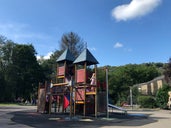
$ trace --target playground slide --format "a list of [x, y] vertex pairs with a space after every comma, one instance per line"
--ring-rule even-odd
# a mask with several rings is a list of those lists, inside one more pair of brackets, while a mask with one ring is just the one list
[[121, 107], [116, 106], [111, 104], [108, 104], [108, 107], [114, 109], [119, 110], [125, 113], [127, 113], [127, 110]]

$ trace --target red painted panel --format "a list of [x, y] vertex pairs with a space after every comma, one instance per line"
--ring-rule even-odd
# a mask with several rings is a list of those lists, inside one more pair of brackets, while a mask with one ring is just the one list
[[63, 65], [62, 67], [58, 67], [58, 75], [61, 76], [59, 75], [64, 75], [64, 70], [65, 72], [64, 68], [65, 69]]
[[81, 101], [85, 99], [85, 93], [84, 89], [76, 89], [76, 100], [81, 100]]
[[77, 70], [77, 83], [84, 82], [85, 78], [85, 69], [81, 69]]

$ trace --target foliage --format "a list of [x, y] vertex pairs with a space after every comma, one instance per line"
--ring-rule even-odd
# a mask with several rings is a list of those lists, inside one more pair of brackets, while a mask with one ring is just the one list
[[[21, 96], [25, 98], [29, 99], [30, 95], [29, 95], [33, 90], [34, 87], [37, 87], [38, 83], [42, 79], [44, 78], [43, 74], [41, 73], [42, 71], [38, 63], [37, 62], [35, 54], [36, 54], [34, 47], [31, 45], [16, 45], [13, 52], [12, 59], [13, 65], [11, 66], [15, 67], [15, 76], [18, 76], [18, 81], [16, 81], [17, 85], [16, 94], [17, 98], [19, 96]], [[19, 83], [17, 82], [20, 81]]]
[[138, 105], [139, 103], [140, 107], [145, 108], [155, 108], [156, 106], [155, 98], [151, 96], [139, 96], [138, 99]]
[[82, 39], [78, 36], [79, 35], [73, 32], [68, 32], [70, 33], [63, 34], [63, 35], [61, 39], [60, 45], [60, 49], [63, 51], [68, 48], [75, 57], [76, 57], [81, 53], [84, 48], [84, 43], [83, 39]]
[[14, 101], [17, 97], [21, 97], [29, 100], [32, 93], [37, 92], [37, 90], [38, 82], [44, 79], [43, 72], [42, 74], [42, 69], [39, 65], [36, 58], [36, 52], [33, 46], [31, 45], [25, 45], [15, 44], [15, 43], [11, 41], [6, 39], [5, 37], [1, 36], [0, 39], [0, 66], [0, 83], [1, 81], [0, 88], [0, 101], [6, 101], [4, 102]]
[[[146, 82], [153, 79], [154, 78], [160, 75], [160, 73], [154, 64], [138, 64], [140, 65], [134, 64], [128, 64], [128, 65], [116, 67], [110, 67], [109, 70], [109, 88], [110, 96], [114, 101], [115, 104], [118, 100], [118, 99], [122, 99], [126, 101], [128, 101], [129, 91], [129, 87], [130, 87], [136, 84]], [[133, 91], [133, 96], [136, 97], [136, 96]], [[122, 101], [120, 102], [125, 102], [123, 101]]]
[[170, 83], [171, 81], [171, 57], [169, 60], [169, 63], [166, 64], [164, 68], [165, 69], [164, 73], [167, 83]]
[[162, 88], [159, 89], [156, 95], [156, 100], [157, 106], [164, 109], [165, 108], [167, 108], [167, 104], [169, 96], [168, 93], [169, 90], [170, 92], [171, 88], [171, 87], [166, 84], [164, 84]]
[[[12, 94], [12, 90], [9, 90], [15, 87], [12, 86], [7, 86], [8, 84], [9, 79], [8, 79], [6, 74], [10, 72], [7, 72], [11, 69], [9, 69], [9, 65], [12, 65], [12, 59], [13, 47], [16, 45], [11, 41], [6, 39], [5, 37], [1, 36], [0, 37], [0, 84], [1, 82], [0, 87], [0, 101], [5, 101], [3, 100], [10, 99], [6, 97], [10, 97], [14, 94]], [[13, 71], [12, 73], [9, 75], [12, 75]]]

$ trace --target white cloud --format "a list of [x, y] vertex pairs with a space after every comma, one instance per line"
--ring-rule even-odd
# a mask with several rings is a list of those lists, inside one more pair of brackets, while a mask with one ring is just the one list
[[96, 51], [96, 48], [94, 47], [90, 48], [89, 46], [88, 49], [92, 51]]
[[46, 53], [48, 54], [44, 56], [44, 59], [50, 59], [50, 56], [54, 53], [52, 52], [48, 52], [50, 53]]
[[123, 47], [123, 44], [118, 42], [114, 44], [114, 48], [119, 48]]
[[123, 44], [119, 42], [118, 42], [114, 44], [114, 48], [123, 48], [121, 49], [125, 52], [132, 52], [132, 49], [130, 48], [125, 48]]
[[127, 52], [131, 52], [134, 51], [130, 48], [125, 48], [124, 51]]
[[37, 60], [43, 59], [43, 56], [38, 55], [36, 56]]
[[54, 52], [50, 52], [48, 53], [44, 56], [37, 55], [36, 58], [37, 56], [37, 60], [43, 59], [48, 60], [46, 59], [50, 59], [50, 57], [53, 53]]
[[146, 15], [151, 12], [159, 5], [160, 5], [160, 4], [162, 0], [133, 0], [128, 4], [126, 4], [115, 7], [112, 11], [112, 15], [117, 21], [121, 21], [121, 20], [125, 21], [139, 17]]

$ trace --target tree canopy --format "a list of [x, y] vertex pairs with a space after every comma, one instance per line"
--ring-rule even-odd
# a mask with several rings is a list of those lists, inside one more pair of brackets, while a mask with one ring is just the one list
[[84, 47], [84, 43], [83, 39], [80, 38], [80, 36], [77, 36], [79, 35], [73, 32], [68, 32], [70, 33], [63, 34], [63, 35], [60, 42], [60, 49], [64, 51], [64, 50], [68, 48], [75, 57], [76, 57], [83, 51]]
[[0, 81], [1, 82], [0, 87], [0, 101], [14, 101], [17, 97], [21, 97], [29, 100], [31, 95], [38, 86], [38, 82], [40, 82], [44, 78], [41, 67], [40, 66], [37, 61], [36, 56], [36, 52], [33, 46], [28, 44], [29, 45], [21, 44], [17, 44], [1, 36], [0, 41], [1, 46], [0, 49], [1, 49], [0, 56], [0, 72], [1, 76]]
[[110, 96], [113, 100], [113, 103], [115, 103], [119, 100], [117, 99], [123, 99], [121, 100], [126, 101], [129, 99], [127, 99], [129, 95], [129, 88], [136, 84], [146, 82], [151, 80], [156, 77], [160, 75], [160, 72], [159, 72], [157, 67], [153, 64], [128, 64], [128, 65], [116, 67], [110, 67], [109, 70], [109, 88]]
[[169, 62], [166, 64], [165, 65], [165, 66], [164, 69], [165, 67], [164, 74], [167, 82], [170, 83], [171, 81], [171, 58], [169, 58]]
[[158, 107], [163, 108], [167, 108], [167, 104], [169, 96], [168, 93], [169, 90], [170, 92], [171, 88], [171, 87], [166, 84], [164, 84], [162, 88], [159, 89], [156, 95], [156, 102], [158, 106]]

